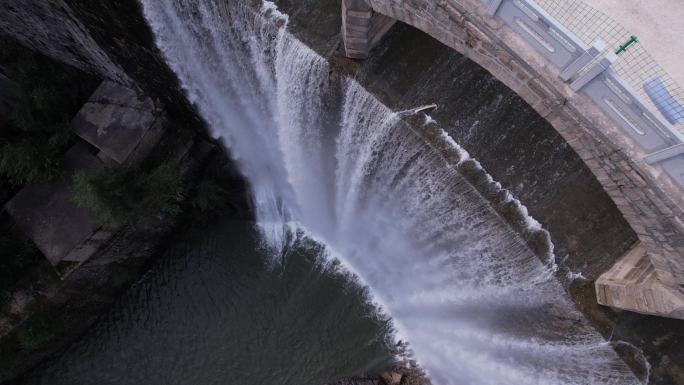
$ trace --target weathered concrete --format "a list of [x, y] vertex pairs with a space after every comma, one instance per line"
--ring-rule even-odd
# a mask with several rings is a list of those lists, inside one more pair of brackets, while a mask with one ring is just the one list
[[684, 66], [682, 66], [682, 55], [684, 55], [684, 46], [681, 39], [684, 34], [684, 2], [677, 0], [590, 0], [590, 5], [608, 15], [632, 33], [639, 37], [639, 43], [645, 46], [648, 51], [656, 60], [675, 80], [680, 85], [684, 85]]
[[25, 187], [7, 203], [6, 208], [22, 230], [35, 244], [60, 274], [68, 273], [76, 265], [86, 260], [95, 253], [102, 243], [108, 239], [110, 234], [99, 225], [87, 210], [76, 205], [72, 198], [73, 194], [71, 177], [75, 171], [92, 171], [103, 165], [95, 156], [89, 153], [86, 144], [77, 144], [68, 151], [64, 160], [65, 171], [64, 176], [55, 181], [39, 183]]
[[346, 55], [351, 58], [357, 58], [362, 59], [366, 58], [371, 50], [394, 24], [396, 20], [373, 11], [369, 4], [363, 0], [351, 0], [342, 2], [342, 33], [345, 50]]
[[162, 136], [162, 120], [161, 113], [150, 98], [140, 95], [134, 90], [109, 81], [102, 83], [72, 121], [72, 126], [77, 135], [97, 148], [106, 156], [120, 164], [133, 165], [142, 161]]
[[[481, 65], [519, 95], [543, 117], [547, 119], [574, 149], [596, 176], [638, 235], [659, 281], [668, 288], [668, 296], [672, 292], [681, 297], [684, 307], [684, 257], [684, 193], [659, 167], [647, 165], [643, 159], [646, 155], [587, 95], [576, 93], [559, 78], [560, 70], [549, 63], [515, 32], [500, 21], [487, 17], [487, 7], [477, 0], [443, 0], [435, 2], [424, 0], [368, 0], [374, 11], [407, 23], [424, 31]], [[651, 314], [656, 313], [651, 304], [636, 301], [632, 310]]]
[[626, 309], [638, 309], [647, 314], [660, 315], [684, 319], [684, 308], [681, 301], [681, 293], [678, 293], [676, 288], [663, 285], [659, 280], [645, 250], [641, 245], [637, 244], [608, 271], [601, 276], [596, 282], [597, 299], [600, 304]]

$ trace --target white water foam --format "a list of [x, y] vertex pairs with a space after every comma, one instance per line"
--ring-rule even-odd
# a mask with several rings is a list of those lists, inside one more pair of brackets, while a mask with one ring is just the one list
[[380, 306], [392, 317], [401, 337], [408, 340], [416, 359], [425, 368], [436, 385], [465, 384], [636, 384], [635, 378], [611, 348], [575, 310], [551, 272], [469, 183], [417, 134], [353, 80], [331, 81], [327, 62], [286, 32], [282, 25], [288, 20], [269, 2], [258, 15], [235, 1], [211, 0], [142, 0], [144, 13], [155, 34], [158, 45], [186, 91], [217, 137], [222, 137], [250, 184], [255, 198], [257, 218], [265, 238], [275, 251], [284, 246], [292, 229], [299, 227], [323, 244], [367, 285]]

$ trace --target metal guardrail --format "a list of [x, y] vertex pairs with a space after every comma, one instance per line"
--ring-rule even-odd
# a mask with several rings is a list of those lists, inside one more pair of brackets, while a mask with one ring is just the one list
[[[631, 46], [623, 52], [613, 66], [616, 73], [630, 85], [641, 97], [646, 104], [662, 113], [667, 120], [684, 134], [684, 90], [656, 61], [640, 43]], [[605, 14], [588, 5], [582, 0], [535, 0], [537, 4], [556, 20], [586, 44], [589, 45], [598, 40], [606, 42], [609, 50], [613, 50], [630, 39], [631, 33], [620, 24]]]
[[618, 57], [614, 49], [632, 37], [627, 30], [609, 17], [579, 0], [480, 0], [487, 5], [488, 15], [499, 17], [510, 27], [517, 32], [551, 63], [561, 70], [560, 79], [569, 83], [572, 89], [586, 94], [598, 105], [648, 154], [644, 159], [650, 164], [659, 163], [671, 177], [684, 187], [684, 91], [655, 61], [641, 45], [637, 44], [631, 46]]

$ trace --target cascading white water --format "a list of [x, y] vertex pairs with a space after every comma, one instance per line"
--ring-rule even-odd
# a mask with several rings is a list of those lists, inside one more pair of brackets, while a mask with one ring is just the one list
[[267, 2], [259, 15], [234, 1], [216, 0], [142, 0], [145, 15], [156, 36], [158, 45], [186, 91], [217, 137], [222, 137], [253, 188], [258, 221], [265, 238], [276, 251], [286, 242], [288, 229], [296, 226], [324, 244], [371, 288], [372, 294], [394, 321], [400, 336], [408, 340], [417, 360], [426, 369], [435, 384], [625, 384], [638, 383], [622, 361], [572, 306], [554, 277], [550, 268], [541, 262], [470, 184], [405, 123], [352, 80], [331, 81], [327, 62], [287, 33], [283, 25], [286, 18]]

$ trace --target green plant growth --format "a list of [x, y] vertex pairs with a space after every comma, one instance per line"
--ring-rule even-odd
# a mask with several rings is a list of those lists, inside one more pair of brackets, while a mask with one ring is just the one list
[[35, 265], [42, 260], [42, 256], [39, 250], [29, 241], [6, 234], [0, 235], [0, 291], [7, 291], [21, 275], [25, 271], [30, 267]]
[[167, 162], [158, 166], [149, 172], [145, 172], [135, 168], [115, 167], [104, 168], [94, 173], [79, 172], [74, 175], [74, 202], [80, 206], [90, 209], [100, 223], [107, 225], [120, 225], [161, 214], [176, 214], [180, 212], [178, 202], [181, 186], [181, 179], [176, 163]]
[[17, 185], [51, 179], [59, 175], [62, 155], [68, 147], [72, 135], [69, 129], [69, 117], [55, 108], [52, 102], [60, 99], [60, 93], [54, 89], [38, 86], [23, 96], [10, 117], [9, 124], [5, 133], [0, 139], [0, 175], [4, 176], [11, 184]]
[[46, 318], [38, 317], [33, 319], [29, 319], [21, 328], [17, 333], [17, 337], [21, 345], [25, 348], [31, 348], [39, 345], [51, 337], [52, 333], [51, 324]]
[[204, 179], [198, 184], [196, 194], [192, 202], [192, 207], [203, 213], [212, 210], [224, 207], [228, 198], [228, 194], [225, 189], [220, 186], [216, 181], [209, 179]]
[[65, 128], [51, 133], [46, 132], [32, 133], [22, 133], [9, 140], [0, 138], [0, 175], [4, 176], [12, 185], [17, 185], [53, 179], [60, 174], [62, 159], [62, 155], [68, 147], [72, 134]]
[[204, 226], [209, 225], [216, 216], [229, 206], [230, 198], [230, 193], [225, 188], [221, 186], [217, 180], [210, 176], [204, 178], [198, 183], [190, 202], [192, 208], [193, 220], [197, 226]]
[[59, 175], [62, 157], [71, 142], [72, 135], [69, 128], [69, 122], [96, 87], [98, 81], [79, 71], [32, 52], [6, 37], [0, 37], [0, 65], [8, 77], [17, 84], [18, 97], [17, 104], [0, 132], [0, 175], [15, 186], [38, 181], [51, 179]]

